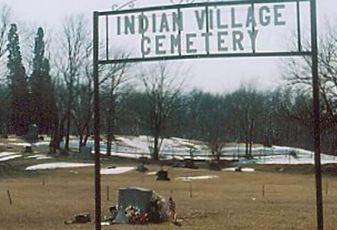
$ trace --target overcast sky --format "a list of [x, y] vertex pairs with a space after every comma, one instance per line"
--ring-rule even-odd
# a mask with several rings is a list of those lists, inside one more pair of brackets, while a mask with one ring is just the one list
[[[191, 71], [189, 78], [191, 86], [202, 89], [206, 91], [219, 92], [236, 89], [243, 83], [251, 83], [261, 88], [268, 88], [275, 87], [280, 84], [281, 79], [280, 72], [280, 68], [282, 60], [278, 58], [241, 58], [237, 59], [214, 59], [186, 61], [181, 62]], [[0, 3], [7, 3], [13, 10], [16, 20], [23, 21], [29, 24], [42, 26], [55, 29], [60, 26], [65, 17], [72, 14], [84, 13], [90, 20], [92, 17], [92, 12], [96, 10], [101, 11], [110, 10], [114, 4], [121, 5], [128, 0], [119, 0], [115, 1], [107, 0], [11, 0], [0, 0]], [[337, 25], [337, 0], [317, 0], [318, 7], [319, 27], [319, 32], [324, 33], [325, 24], [328, 20], [332, 24]], [[135, 4], [136, 7], [165, 4], [171, 4], [171, 0], [138, 0]], [[172, 0], [177, 2], [179, 0]]]

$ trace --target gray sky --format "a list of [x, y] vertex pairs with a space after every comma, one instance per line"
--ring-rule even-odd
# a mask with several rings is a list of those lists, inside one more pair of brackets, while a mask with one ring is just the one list
[[[268, 88], [278, 86], [281, 80], [279, 69], [283, 61], [278, 58], [239, 58], [235, 59], [206, 59], [181, 62], [192, 72], [188, 78], [190, 85], [207, 91], [220, 92], [237, 88], [243, 83], [251, 83], [261, 88]], [[65, 17], [72, 14], [83, 13], [91, 20], [93, 10], [99, 10], [97, 11], [110, 10], [113, 4], [121, 5], [129, 0], [118, 0], [114, 1], [108, 0], [12, 0], [0, 0], [0, 3], [6, 3], [12, 8], [16, 19], [34, 25], [40, 25], [54, 30], [60, 26]], [[332, 24], [337, 25], [337, 4], [336, 0], [317, 0], [318, 7], [319, 27], [319, 32], [324, 33], [325, 24], [328, 20]], [[170, 4], [171, 0], [138, 0], [135, 4], [136, 7], [164, 4]]]

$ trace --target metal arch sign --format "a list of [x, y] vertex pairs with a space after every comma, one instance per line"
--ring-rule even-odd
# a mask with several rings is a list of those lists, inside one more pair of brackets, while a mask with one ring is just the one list
[[[93, 67], [94, 89], [94, 128], [95, 150], [95, 214], [96, 230], [101, 230], [101, 193], [100, 170], [100, 117], [99, 82], [99, 65], [118, 63], [156, 61], [184, 59], [232, 57], [266, 57], [299, 56], [309, 55], [312, 61], [313, 97], [313, 128], [315, 161], [317, 230], [323, 230], [323, 209], [320, 149], [320, 113], [318, 64], [317, 23], [316, 0], [225, 0], [216, 2], [203, 0], [172, 0], [173, 3], [184, 3], [161, 6], [101, 12], [93, 12]], [[282, 28], [287, 28], [292, 26], [296, 39], [294, 48], [280, 50], [266, 49], [265, 44], [278, 39], [289, 42], [287, 38], [279, 33]], [[126, 58], [113, 57], [114, 48], [127, 44], [134, 43], [135, 47], [131, 48], [132, 53]], [[307, 7], [310, 20], [302, 20], [301, 7]], [[292, 5], [294, 19], [288, 19], [289, 14], [285, 12], [288, 5]], [[309, 22], [310, 33], [303, 32], [303, 21]], [[303, 49], [302, 42], [310, 39], [311, 45], [309, 49]], [[259, 43], [263, 34], [263, 29], [267, 39]], [[122, 38], [122, 44], [115, 44], [118, 37]], [[302, 38], [306, 34], [310, 37]], [[100, 44], [104, 45], [101, 50]]]
[[[175, 4], [160, 6], [101, 12], [97, 12], [100, 42], [105, 45], [99, 56], [99, 64], [122, 62], [136, 62], [162, 60], [189, 59], [211, 57], [276, 56], [310, 55], [309, 50], [302, 50], [302, 36], [303, 32], [300, 13], [305, 4], [309, 5], [310, 0], [236, 0], [232, 1], [219, 1], [215, 2], [205, 1], [193, 3]], [[291, 49], [273, 50], [264, 47], [267, 40], [277, 40], [284, 43], [289, 41], [290, 37], [284, 39], [282, 33], [291, 25], [292, 27], [291, 34], [296, 40], [297, 47]], [[119, 47], [129, 54], [127, 59], [117, 59], [113, 55]], [[133, 44], [132, 48], [123, 47], [128, 39], [128, 45]], [[296, 36], [292, 35], [296, 31]]]

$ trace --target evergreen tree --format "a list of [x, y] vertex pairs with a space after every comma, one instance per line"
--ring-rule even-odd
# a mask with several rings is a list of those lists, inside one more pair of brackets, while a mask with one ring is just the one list
[[22, 135], [26, 133], [28, 129], [30, 122], [30, 103], [28, 87], [26, 74], [25, 69], [22, 63], [22, 59], [19, 42], [19, 37], [17, 32], [17, 28], [16, 24], [12, 24], [9, 31], [8, 38], [8, 43], [7, 47], [8, 53], [8, 61], [7, 65], [9, 72], [8, 76], [10, 84], [10, 95], [11, 99], [10, 110], [10, 115], [11, 127], [16, 135]]
[[52, 127], [55, 122], [56, 110], [55, 101], [54, 99], [52, 82], [50, 74], [50, 69], [49, 60], [44, 56], [45, 50], [44, 33], [43, 29], [39, 26], [35, 40], [34, 50], [33, 67], [33, 71], [31, 77], [32, 104], [32, 122], [37, 124], [39, 133], [49, 133]]

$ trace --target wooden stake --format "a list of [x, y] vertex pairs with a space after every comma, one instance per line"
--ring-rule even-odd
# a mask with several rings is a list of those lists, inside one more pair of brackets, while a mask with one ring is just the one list
[[111, 200], [110, 199], [109, 191], [110, 189], [108, 184], [106, 188], [107, 190], [107, 201]]
[[12, 205], [13, 204], [10, 192], [11, 191], [7, 190], [7, 194], [10, 205]]
[[265, 185], [263, 185], [262, 188], [262, 197], [265, 197]]
[[328, 195], [329, 189], [329, 185], [327, 181], [326, 183], [326, 195]]
[[42, 180], [42, 184], [44, 187], [45, 183], [45, 178], [43, 176]]
[[190, 198], [192, 198], [192, 182], [190, 180], [189, 187]]

